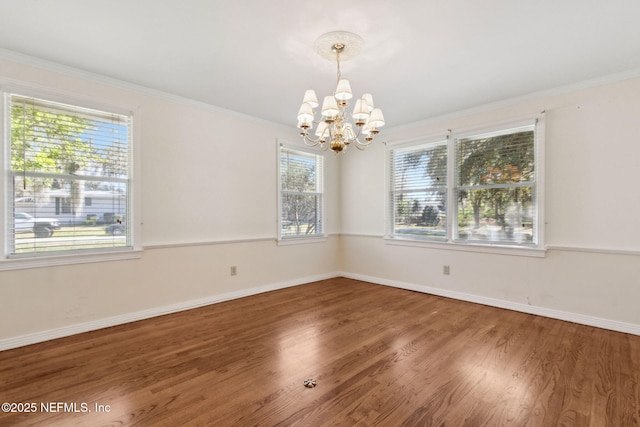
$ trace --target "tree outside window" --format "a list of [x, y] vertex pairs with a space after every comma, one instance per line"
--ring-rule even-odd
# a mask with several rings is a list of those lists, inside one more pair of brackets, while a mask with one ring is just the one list
[[454, 134], [443, 140], [427, 143], [418, 141], [390, 148], [390, 237], [413, 240], [439, 241], [455, 243], [496, 244], [508, 246], [535, 246], [539, 244], [538, 199], [537, 189], [538, 179], [536, 170], [537, 122], [531, 124], [497, 129], [485, 133], [471, 134], [459, 137]]
[[521, 129], [511, 130], [503, 134], [474, 136], [456, 140], [457, 189], [456, 193], [458, 217], [456, 238], [461, 240], [485, 242], [526, 243], [534, 243], [535, 236], [533, 222], [535, 216], [533, 210], [535, 179], [535, 142], [534, 125]]
[[323, 206], [323, 192], [322, 185], [323, 159], [321, 155], [280, 146], [280, 153], [279, 170], [280, 176], [280, 234], [281, 238], [318, 236], [323, 234], [323, 222], [322, 218]]

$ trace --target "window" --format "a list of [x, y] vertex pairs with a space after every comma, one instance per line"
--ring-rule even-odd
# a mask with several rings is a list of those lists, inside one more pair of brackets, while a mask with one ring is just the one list
[[540, 144], [540, 122], [536, 120], [482, 131], [453, 134], [434, 142], [416, 142], [393, 146], [389, 149], [390, 189], [389, 209], [390, 227], [389, 237], [399, 239], [466, 244], [537, 248], [541, 245], [539, 216], [540, 207], [538, 155]]
[[316, 153], [295, 148], [290, 148], [280, 143], [279, 157], [279, 239], [285, 239], [324, 236], [323, 215], [323, 155]]
[[393, 220], [393, 232], [394, 236], [440, 241], [446, 241], [446, 227], [447, 221], [446, 208], [447, 186], [447, 144], [446, 140], [438, 142], [413, 146], [406, 148], [392, 149], [391, 162], [391, 216]]
[[481, 243], [518, 244], [537, 244], [535, 198], [535, 125], [523, 127], [485, 134], [479, 134], [455, 139], [456, 157], [456, 184], [457, 218], [454, 236], [456, 240]]
[[5, 93], [5, 122], [8, 129], [5, 146], [6, 183], [5, 188], [5, 255], [11, 259], [46, 255], [75, 254], [133, 249], [133, 235], [129, 220], [132, 216], [131, 190], [132, 150], [132, 115], [97, 110], [14, 93]]

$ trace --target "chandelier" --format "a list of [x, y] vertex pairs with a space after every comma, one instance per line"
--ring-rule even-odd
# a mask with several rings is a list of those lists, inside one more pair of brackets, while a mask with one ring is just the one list
[[[352, 123], [348, 121], [348, 102], [353, 96], [349, 81], [341, 77], [340, 60], [348, 60], [360, 53], [363, 42], [362, 38], [352, 33], [340, 31], [323, 34], [316, 41], [314, 46], [317, 53], [327, 59], [331, 60], [335, 59], [337, 66], [337, 86], [333, 95], [329, 95], [324, 97], [319, 120], [315, 121], [315, 109], [319, 104], [314, 90], [306, 90], [302, 104], [297, 115], [299, 132], [307, 146], [318, 146], [323, 150], [331, 149], [337, 154], [345, 150], [352, 144], [362, 150], [372, 142], [375, 135], [379, 133], [379, 128], [385, 124], [382, 112], [379, 108], [374, 108], [372, 94], [366, 93], [356, 100], [351, 113]], [[311, 130], [316, 124], [315, 131]], [[310, 131], [314, 133], [310, 136]]]

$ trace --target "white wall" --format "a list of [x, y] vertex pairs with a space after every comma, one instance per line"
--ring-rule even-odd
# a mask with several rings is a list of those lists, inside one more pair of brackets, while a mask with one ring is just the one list
[[[277, 137], [296, 143], [299, 139], [295, 128], [276, 125], [212, 107], [162, 95], [76, 72], [61, 72], [0, 58], [0, 84], [25, 84], [97, 100], [103, 103], [137, 108], [142, 158], [141, 169], [142, 245], [145, 249], [141, 259], [4, 271], [0, 271], [0, 344], [5, 340], [5, 347], [40, 336], [61, 335], [84, 328], [118, 321], [182, 304], [188, 306], [194, 302], [212, 301], [335, 275], [337, 267], [339, 220], [338, 192], [339, 162], [332, 156], [326, 156], [326, 206], [327, 232], [332, 235], [327, 242], [279, 247], [275, 241], [277, 230]], [[237, 265], [238, 275], [231, 278], [229, 268]]]
[[[579, 321], [640, 333], [640, 230], [638, 226], [640, 207], [640, 78], [513, 104], [507, 107], [495, 108], [417, 124], [381, 134], [389, 142], [446, 134], [446, 130], [473, 127], [546, 111], [545, 198], [545, 231], [548, 250], [544, 258], [536, 258], [390, 245], [382, 239], [385, 229], [385, 147], [381, 143], [364, 152], [344, 159], [341, 201], [343, 234], [341, 241], [343, 257], [341, 269], [354, 277], [436, 293]], [[442, 265], [451, 265], [451, 276], [442, 275]]]
[[[640, 229], [637, 225], [640, 208], [640, 78], [597, 87], [420, 123], [405, 128], [385, 130], [377, 140], [399, 141], [546, 111], [546, 242], [549, 248], [544, 259], [389, 245], [382, 239], [385, 229], [385, 148], [379, 141], [363, 152], [353, 152], [341, 157], [326, 156], [328, 242], [290, 246], [276, 246], [276, 138], [297, 142], [296, 130], [194, 103], [170, 98], [109, 81], [100, 82], [76, 72], [57, 72], [0, 58], [0, 84], [20, 82], [87, 96], [104, 102], [137, 106], [140, 114], [142, 161], [142, 245], [146, 248], [141, 259], [4, 271], [0, 271], [0, 349], [151, 315], [331, 276], [338, 271], [353, 277], [532, 312], [640, 333], [640, 261]], [[238, 276], [229, 277], [230, 265], [238, 265]], [[444, 264], [451, 266], [451, 276], [441, 275]]]

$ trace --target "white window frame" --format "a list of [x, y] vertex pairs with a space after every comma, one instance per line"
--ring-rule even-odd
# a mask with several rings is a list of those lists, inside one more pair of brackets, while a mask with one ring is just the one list
[[[440, 249], [541, 257], [545, 256], [544, 233], [544, 143], [545, 127], [543, 113], [512, 120], [498, 122], [482, 126], [453, 130], [441, 134], [428, 137], [388, 143], [386, 150], [386, 168], [385, 191], [386, 195], [385, 216], [386, 230], [384, 239], [386, 244], [436, 248]], [[476, 241], [470, 242], [455, 238], [457, 225], [458, 205], [456, 198], [457, 182], [456, 159], [456, 141], [462, 138], [480, 135], [496, 133], [511, 129], [516, 129], [528, 125], [535, 125], [534, 155], [535, 169], [535, 206], [537, 243], [512, 245], [506, 243], [480, 242]], [[392, 162], [392, 154], [394, 149], [415, 147], [435, 143], [447, 139], [447, 221], [446, 241], [430, 240], [422, 238], [412, 238], [406, 235], [398, 235], [394, 233], [394, 224], [392, 192], [393, 179]]]
[[[279, 245], [322, 242], [327, 240], [325, 213], [326, 198], [325, 193], [325, 164], [326, 160], [323, 152], [278, 140], [277, 141], [276, 159], [277, 165], [277, 240]], [[321, 195], [320, 211], [319, 232], [309, 235], [282, 235], [282, 214], [283, 204], [282, 202], [283, 196], [281, 176], [281, 157], [282, 149], [313, 155], [320, 159], [321, 167], [319, 173], [316, 169], [316, 175], [319, 176], [319, 183], [320, 191], [312, 194]]]
[[[82, 95], [29, 85], [7, 84], [0, 86], [0, 133], [1, 137], [0, 162], [2, 170], [0, 177], [0, 271], [94, 262], [113, 261], [140, 258], [142, 254], [140, 220], [141, 216], [140, 189], [140, 173], [139, 112], [137, 108], [125, 105], [114, 105]], [[96, 110], [131, 116], [131, 146], [129, 153], [129, 209], [130, 215], [126, 225], [131, 228], [130, 241], [128, 247], [89, 250], [80, 252], [72, 251], [67, 252], [59, 251], [51, 254], [37, 253], [15, 257], [9, 257], [11, 242], [8, 241], [7, 228], [12, 221], [7, 210], [8, 197], [14, 197], [11, 190], [10, 171], [11, 154], [10, 115], [8, 108], [8, 94], [14, 94]]]

